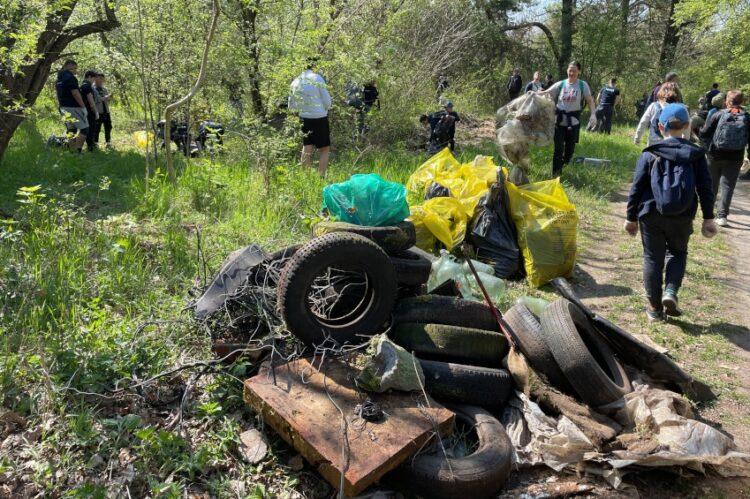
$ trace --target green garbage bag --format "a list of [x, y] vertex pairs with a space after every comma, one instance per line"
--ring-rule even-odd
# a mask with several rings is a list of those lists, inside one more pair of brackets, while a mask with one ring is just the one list
[[372, 226], [384, 226], [397, 224], [409, 216], [409, 207], [406, 200], [406, 190], [403, 185], [385, 180], [377, 174], [355, 174], [347, 181], [326, 186], [323, 190], [323, 208], [327, 210], [340, 221], [361, 225]]

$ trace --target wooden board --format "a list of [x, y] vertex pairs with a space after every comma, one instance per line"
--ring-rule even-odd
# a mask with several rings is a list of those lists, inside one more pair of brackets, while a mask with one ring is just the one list
[[[333, 487], [340, 488], [341, 472], [344, 468], [344, 493], [348, 496], [355, 496], [413, 455], [438, 431], [442, 436], [452, 431], [454, 414], [431, 399], [427, 408], [423, 395], [395, 392], [387, 394], [368, 394], [386, 413], [384, 420], [377, 423], [366, 422], [355, 414], [355, 407], [363, 398], [348, 378], [351, 370], [340, 361], [328, 359], [318, 371], [319, 364], [307, 359], [300, 359], [275, 368], [273, 374], [269, 369], [244, 382], [244, 400], [283, 438], [299, 452]], [[342, 450], [348, 442], [348, 466], [345, 466]], [[345, 441], [340, 409], [345, 416], [347, 424]]]

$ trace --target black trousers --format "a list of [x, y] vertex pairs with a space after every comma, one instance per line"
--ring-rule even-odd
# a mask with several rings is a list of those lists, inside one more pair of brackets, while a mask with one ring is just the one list
[[612, 106], [601, 106], [601, 113], [597, 112], [597, 118], [601, 117], [601, 123], [599, 126], [599, 132], [609, 134], [611, 133], [613, 110], [614, 110]]
[[94, 150], [97, 146], [96, 141], [96, 137], [98, 137], [99, 133], [100, 124], [96, 117], [94, 113], [89, 112], [87, 116], [88, 121], [89, 125], [89, 132], [86, 137], [86, 143], [88, 150]]
[[103, 127], [104, 130], [105, 140], [106, 144], [111, 142], [111, 133], [112, 127], [111, 116], [109, 112], [105, 112], [100, 114], [99, 124], [96, 129], [95, 134], [94, 141], [98, 145], [100, 132]]
[[563, 165], [569, 163], [574, 153], [575, 146], [578, 141], [580, 130], [580, 124], [570, 127], [557, 125], [555, 129], [554, 142], [553, 165], [552, 173], [553, 177], [561, 175]]
[[664, 216], [655, 211], [639, 219], [639, 224], [643, 249], [643, 281], [647, 297], [651, 305], [658, 310], [662, 308], [661, 302], [663, 289], [670, 289], [676, 294], [681, 287], [686, 268], [689, 239], [693, 231], [693, 216]]

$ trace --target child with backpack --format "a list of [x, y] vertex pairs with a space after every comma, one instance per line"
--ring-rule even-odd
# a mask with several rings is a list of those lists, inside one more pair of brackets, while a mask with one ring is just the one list
[[747, 149], [747, 157], [750, 157], [750, 149], [747, 145], [750, 141], [750, 115], [741, 107], [744, 100], [743, 92], [737, 90], [729, 90], [726, 95], [726, 108], [718, 111], [711, 115], [700, 132], [701, 137], [707, 149], [708, 163], [713, 185], [713, 193], [715, 199], [721, 185], [721, 199], [718, 210], [717, 224], [722, 227], [727, 227], [730, 206], [736, 184]]
[[554, 138], [554, 147], [552, 171], [552, 177], [558, 177], [562, 174], [563, 165], [569, 163], [574, 153], [575, 145], [579, 142], [581, 112], [586, 102], [593, 111], [595, 106], [589, 85], [578, 77], [581, 71], [581, 66], [579, 62], [571, 61], [567, 69], [568, 78], [553, 85], [545, 91], [538, 92], [539, 95], [550, 95], [556, 103], [556, 122]]
[[678, 294], [686, 269], [689, 238], [693, 231], [693, 221], [697, 212], [699, 200], [703, 218], [701, 233], [708, 238], [713, 237], [717, 232], [713, 214], [714, 198], [711, 185], [711, 179], [703, 149], [682, 138], [689, 127], [689, 116], [685, 105], [673, 103], [666, 106], [660, 112], [659, 127], [664, 139], [644, 150], [637, 163], [632, 186], [629, 194], [624, 231], [635, 237], [640, 227], [643, 250], [643, 279], [648, 302], [647, 315], [650, 322], [665, 320], [665, 316], [681, 316], [682, 312], [678, 305]]

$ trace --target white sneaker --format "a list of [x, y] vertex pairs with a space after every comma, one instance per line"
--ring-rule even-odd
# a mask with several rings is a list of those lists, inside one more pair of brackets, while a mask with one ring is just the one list
[[726, 217], [721, 217], [716, 220], [716, 224], [719, 226], [724, 227], [728, 227], [729, 225], [728, 221]]

